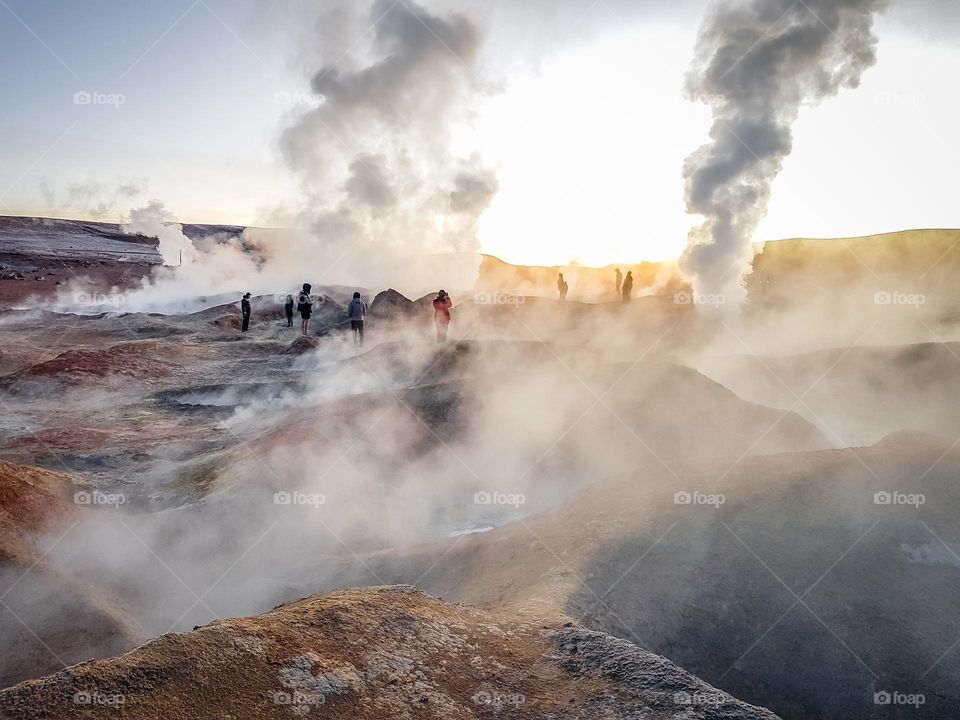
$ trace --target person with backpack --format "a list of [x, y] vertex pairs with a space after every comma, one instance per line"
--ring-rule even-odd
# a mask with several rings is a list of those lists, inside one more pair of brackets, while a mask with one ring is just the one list
[[438, 292], [438, 296], [433, 300], [434, 316], [434, 320], [437, 331], [437, 343], [440, 344], [446, 342], [448, 329], [451, 318], [450, 310], [453, 306], [452, 298], [442, 289]]
[[250, 301], [251, 293], [249, 291], [243, 295], [241, 302], [242, 324], [241, 331], [246, 333], [249, 329], [249, 325], [251, 314], [251, 305]]
[[300, 314], [301, 318], [301, 329], [303, 337], [307, 335], [312, 311], [313, 303], [311, 295], [312, 287], [309, 283], [304, 283], [301, 291], [298, 297], [297, 310]]
[[292, 295], [287, 295], [285, 300], [284, 309], [287, 322], [287, 327], [293, 327], [294, 303]]
[[350, 321], [355, 345], [362, 348], [364, 341], [364, 321], [367, 310], [367, 304], [362, 300], [359, 292], [354, 292], [353, 297], [348, 309], [348, 318]]

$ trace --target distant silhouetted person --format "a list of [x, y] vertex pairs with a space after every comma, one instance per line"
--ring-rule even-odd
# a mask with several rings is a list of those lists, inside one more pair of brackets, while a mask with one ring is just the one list
[[293, 327], [294, 303], [292, 295], [287, 295], [286, 300], [284, 306], [285, 315], [287, 320], [287, 327]]
[[437, 331], [437, 343], [442, 343], [446, 341], [449, 324], [451, 320], [451, 315], [450, 310], [453, 305], [452, 299], [444, 290], [440, 290], [437, 297], [433, 300], [434, 316], [434, 320]]
[[558, 276], [557, 284], [559, 295], [560, 301], [565, 301], [567, 296], [568, 289], [568, 285], [564, 278], [563, 274], [561, 272]]
[[241, 332], [248, 332], [251, 313], [251, 305], [250, 300], [251, 294], [248, 292], [243, 295], [241, 302], [242, 322]]
[[312, 287], [309, 283], [305, 283], [298, 297], [297, 309], [301, 317], [301, 325], [302, 335], [307, 335], [312, 311], [313, 304], [311, 296]]
[[355, 292], [348, 309], [348, 317], [351, 323], [351, 328], [354, 338], [355, 345], [362, 347], [364, 339], [364, 321], [367, 310], [367, 304], [362, 300], [359, 292]]
[[616, 287], [615, 291], [618, 296], [621, 296], [622, 274], [620, 268], [615, 268], [616, 282]]
[[628, 271], [622, 285], [622, 303], [631, 303], [633, 286], [633, 280], [632, 271]]

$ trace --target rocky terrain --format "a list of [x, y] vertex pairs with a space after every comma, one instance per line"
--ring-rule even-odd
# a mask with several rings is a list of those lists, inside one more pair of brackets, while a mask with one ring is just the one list
[[533, 623], [436, 600], [407, 585], [346, 591], [311, 597], [282, 606], [257, 617], [215, 621], [188, 634], [161, 636], [116, 659], [75, 665], [42, 680], [30, 681], [0, 692], [0, 709], [13, 718], [91, 718], [114, 712], [130, 718], [185, 717], [278, 718], [328, 716], [347, 718], [462, 718], [627, 717], [756, 720], [776, 718], [770, 712], [744, 704], [702, 682], [662, 658], [616, 638], [572, 625]]
[[[659, 267], [635, 267], [639, 292], [630, 306], [605, 301], [610, 269], [571, 273], [571, 301], [553, 300], [554, 268], [518, 268], [485, 258], [474, 288], [457, 288], [450, 343], [434, 345], [429, 296], [408, 298], [393, 290], [359, 288], [370, 306], [364, 348], [353, 345], [345, 311], [354, 288], [317, 284], [310, 335], [287, 327], [277, 295], [254, 296], [251, 331], [242, 335], [236, 295], [195, 297], [184, 311], [69, 308], [17, 290], [0, 315], [0, 629], [4, 642], [0, 676], [0, 709], [19, 717], [101, 716], [108, 698], [130, 717], [282, 717], [333, 711], [340, 717], [773, 717], [729, 699], [683, 671], [788, 720], [813, 718], [944, 717], [957, 705], [960, 546], [956, 393], [960, 354], [952, 231], [925, 231], [849, 241], [767, 243], [747, 284], [752, 300], [736, 318], [699, 313], [688, 288]], [[157, 271], [157, 257], [134, 262], [131, 247], [155, 254], [151, 241], [96, 224], [5, 218], [0, 237], [8, 256], [72, 274], [81, 266], [96, 292], [121, 292]], [[241, 243], [242, 228], [187, 227], [198, 243]], [[462, 607], [384, 585], [414, 585]], [[0, 285], [58, 286], [0, 277]], [[274, 703], [277, 692], [314, 701]], [[827, 278], [812, 293], [809, 278]]]

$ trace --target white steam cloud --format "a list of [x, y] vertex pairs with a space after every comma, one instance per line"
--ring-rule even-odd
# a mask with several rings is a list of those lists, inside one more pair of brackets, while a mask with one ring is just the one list
[[343, 266], [368, 284], [386, 284], [388, 272], [396, 276], [398, 258], [434, 253], [477, 251], [476, 223], [498, 190], [497, 179], [472, 150], [454, 152], [455, 125], [469, 122], [470, 107], [485, 87], [478, 77], [477, 59], [482, 37], [474, 22], [459, 13], [435, 14], [416, 4], [377, 0], [361, 11], [352, 3], [331, 3], [322, 17], [315, 41], [330, 49], [309, 84], [321, 103], [300, 115], [284, 132], [280, 142], [286, 161], [301, 179], [307, 201], [297, 224], [311, 228], [323, 250], [325, 265]]
[[182, 226], [177, 224], [175, 216], [166, 209], [163, 203], [158, 200], [153, 200], [143, 207], [130, 210], [130, 222], [122, 226], [123, 232], [157, 238], [159, 242], [158, 249], [165, 265], [176, 266], [193, 261], [196, 257], [196, 250], [191, 240], [183, 234]]
[[723, 295], [727, 301], [724, 307], [737, 307], [746, 296], [742, 281], [751, 266], [753, 236], [767, 209], [772, 183], [792, 149], [792, 128], [802, 104], [817, 102], [845, 88], [858, 87], [862, 73], [876, 62], [873, 17], [887, 5], [887, 0], [733, 0], [714, 6], [701, 27], [694, 64], [687, 78], [688, 93], [712, 106], [711, 142], [697, 149], [684, 163], [687, 211], [707, 218], [703, 224], [691, 231], [680, 265], [699, 293]]

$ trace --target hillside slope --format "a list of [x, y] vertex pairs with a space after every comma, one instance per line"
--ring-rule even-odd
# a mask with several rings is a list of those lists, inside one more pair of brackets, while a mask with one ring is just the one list
[[520, 622], [471, 608], [444, 603], [407, 586], [389, 586], [315, 596], [277, 608], [261, 616], [218, 621], [185, 635], [164, 635], [118, 658], [73, 666], [47, 678], [27, 682], [0, 692], [0, 712], [13, 719], [98, 718], [117, 711], [127, 718], [231, 718], [235, 720], [321, 716], [347, 719], [444, 718], [606, 718], [775, 720], [773, 713], [744, 704], [709, 686], [664, 659], [609, 636], [569, 625], [561, 627]]

